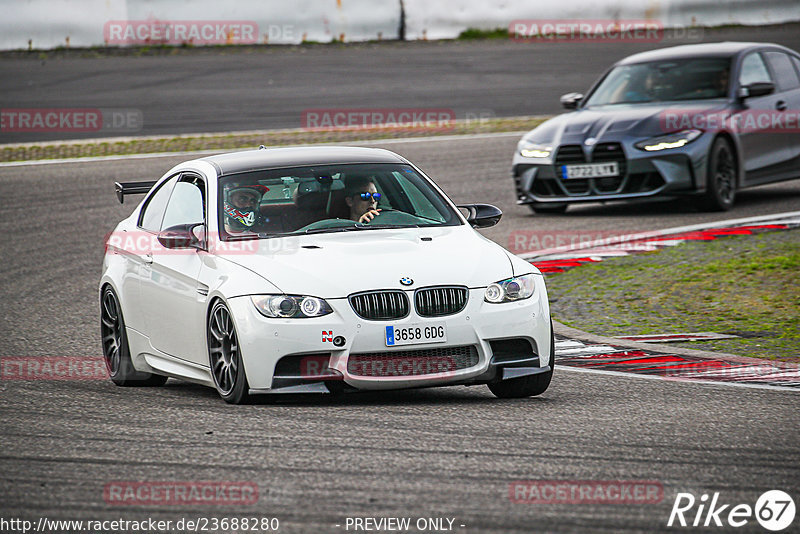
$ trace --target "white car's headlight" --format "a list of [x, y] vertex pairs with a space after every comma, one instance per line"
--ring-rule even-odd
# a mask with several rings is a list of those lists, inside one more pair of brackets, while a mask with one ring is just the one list
[[683, 147], [696, 139], [703, 133], [702, 130], [695, 129], [691, 129], [667, 135], [657, 137], [638, 142], [635, 145], [638, 149], [650, 152]]
[[489, 285], [486, 289], [485, 294], [485, 302], [498, 303], [507, 302], [525, 299], [531, 297], [535, 290], [535, 274], [526, 274], [494, 283]]
[[264, 316], [274, 318], [300, 318], [319, 317], [332, 313], [332, 309], [325, 300], [316, 297], [308, 296], [280, 295], [256, 295], [250, 297], [252, 302], [258, 311]]
[[548, 158], [552, 152], [552, 146], [541, 144], [524, 141], [519, 143], [518, 147], [520, 155], [527, 158]]

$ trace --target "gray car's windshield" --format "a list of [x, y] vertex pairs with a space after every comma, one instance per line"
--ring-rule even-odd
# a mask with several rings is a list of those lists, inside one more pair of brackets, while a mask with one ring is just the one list
[[700, 100], [727, 97], [730, 65], [730, 58], [692, 58], [677, 60], [666, 60], [635, 64], [617, 66], [607, 75], [586, 101], [586, 106], [593, 106], [674, 101]]
[[263, 170], [225, 176], [220, 179], [219, 219], [223, 237], [237, 239], [389, 228], [456, 225], [462, 224], [456, 213], [436, 190], [408, 164], [343, 164]]

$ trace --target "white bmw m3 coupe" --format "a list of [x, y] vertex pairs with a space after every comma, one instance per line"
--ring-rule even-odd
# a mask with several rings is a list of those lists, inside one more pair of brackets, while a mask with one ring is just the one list
[[545, 392], [553, 374], [554, 342], [545, 285], [541, 272], [472, 229], [495, 225], [503, 214], [494, 206], [479, 204], [457, 206], [413, 163], [387, 150], [341, 147], [262, 149], [199, 158], [177, 165], [156, 181], [115, 183], [120, 203], [129, 195], [144, 194], [142, 202], [108, 235], [100, 286], [102, 347], [112, 381], [119, 386], [162, 385], [170, 377], [215, 387], [225, 401], [239, 404], [260, 393], [371, 390], [486, 384], [497, 397], [527, 397]]

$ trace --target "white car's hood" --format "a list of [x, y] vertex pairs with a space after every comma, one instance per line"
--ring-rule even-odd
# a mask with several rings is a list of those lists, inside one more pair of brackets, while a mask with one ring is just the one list
[[[225, 255], [227, 259], [257, 273], [288, 294], [302, 294], [328, 298], [340, 298], [356, 292], [377, 289], [414, 289], [426, 286], [448, 284], [478, 287], [512, 276], [512, 266], [508, 256], [502, 248], [466, 226], [436, 228], [368, 230], [274, 238], [251, 242], [258, 243], [258, 251], [246, 254]], [[401, 285], [400, 278], [410, 277], [414, 284], [408, 287]]]

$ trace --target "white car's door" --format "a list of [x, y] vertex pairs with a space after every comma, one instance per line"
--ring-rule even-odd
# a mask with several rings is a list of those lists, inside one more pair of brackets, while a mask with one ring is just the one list
[[[196, 248], [185, 248], [173, 249], [165, 247], [155, 239], [152, 245], [152, 262], [145, 265], [145, 272], [141, 279], [141, 295], [146, 307], [146, 329], [154, 348], [179, 359], [208, 365], [205, 344], [205, 324], [206, 290], [197, 280], [202, 264], [202, 256], [208, 253]], [[204, 180], [196, 173], [183, 173], [175, 185], [167, 205], [161, 226], [161, 231], [180, 225], [205, 224], [206, 189]]]
[[142, 291], [142, 277], [150, 275], [150, 266], [152, 259], [151, 243], [155, 238], [160, 228], [166, 206], [177, 178], [173, 177], [163, 183], [153, 192], [149, 195], [139, 215], [134, 227], [124, 229], [114, 237], [125, 251], [125, 271], [121, 284], [121, 297], [125, 314], [126, 326], [148, 336], [147, 327], [147, 319], [149, 305], [143, 298]]

